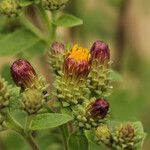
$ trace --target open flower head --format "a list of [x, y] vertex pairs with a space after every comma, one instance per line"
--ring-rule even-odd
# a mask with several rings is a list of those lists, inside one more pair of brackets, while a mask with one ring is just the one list
[[16, 61], [12, 64], [11, 69], [11, 74], [13, 79], [17, 86], [21, 87], [23, 90], [32, 86], [35, 81], [35, 80], [37, 77], [36, 73], [34, 69], [29, 62], [25, 60], [20, 59]]
[[65, 60], [64, 64], [65, 76], [66, 74], [68, 78], [69, 77], [77, 79], [83, 78], [87, 76], [90, 70], [90, 60], [91, 56], [88, 49], [80, 47], [77, 46], [79, 45], [74, 45], [70, 52], [67, 54]]

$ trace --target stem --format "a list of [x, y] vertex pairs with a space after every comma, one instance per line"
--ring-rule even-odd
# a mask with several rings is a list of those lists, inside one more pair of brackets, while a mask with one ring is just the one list
[[54, 23], [57, 19], [58, 15], [58, 11], [52, 11], [51, 14], [51, 34], [50, 32], [51, 36], [51, 42], [55, 40], [56, 38], [56, 33], [57, 27]]
[[32, 150], [39, 150], [39, 148], [36, 142], [31, 135], [31, 133], [29, 129], [31, 118], [32, 120], [32, 117], [28, 117], [26, 127], [24, 130], [23, 127], [15, 120], [14, 120], [9, 111], [10, 110], [5, 110], [7, 111], [1, 113], [5, 114], [7, 123], [6, 124], [7, 128], [11, 129], [15, 131], [21, 135], [29, 144], [31, 146]]
[[68, 145], [68, 141], [67, 134], [65, 130], [66, 126], [64, 125], [63, 124], [60, 128], [60, 130], [62, 134], [64, 147], [65, 150], [69, 150]]
[[34, 25], [24, 16], [22, 14], [21, 20], [23, 25], [25, 26], [30, 30], [37, 36], [42, 40], [46, 42], [47, 42], [47, 40], [42, 32]]
[[39, 148], [36, 142], [31, 135], [27, 135], [29, 136], [25, 137], [26, 140], [32, 148], [32, 150], [39, 150]]
[[7, 123], [7, 127], [14, 130], [15, 131], [21, 134], [22, 136], [24, 134], [24, 130], [22, 126], [15, 120], [14, 120], [9, 111], [10, 110], [6, 110], [5, 114]]

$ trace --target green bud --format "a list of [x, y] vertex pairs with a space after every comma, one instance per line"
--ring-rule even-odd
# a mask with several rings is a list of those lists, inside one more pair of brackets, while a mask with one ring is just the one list
[[66, 3], [69, 1], [67, 0], [42, 0], [42, 5], [44, 8], [45, 9], [49, 10], [54, 11], [64, 8]]
[[32, 89], [27, 89], [26, 91], [22, 93], [22, 102], [24, 110], [28, 112], [28, 114], [34, 114], [38, 113], [41, 109], [45, 101], [45, 100], [44, 96], [42, 92], [36, 89], [34, 89], [30, 88]]
[[[126, 124], [122, 124], [116, 129], [114, 134], [112, 134], [113, 142], [113, 147], [119, 150], [121, 149], [124, 150], [136, 149], [136, 147], [141, 140], [141, 135], [139, 138], [138, 132], [135, 126], [133, 125], [135, 124], [129, 123], [124, 123]], [[142, 135], [141, 132], [140, 134]]]
[[2, 0], [0, 3], [0, 14], [3, 14], [8, 16], [9, 17], [17, 17], [19, 14], [21, 7], [19, 4], [20, 3], [16, 0]]
[[103, 143], [108, 145], [110, 143], [111, 139], [111, 134], [109, 129], [107, 125], [103, 124], [99, 126], [96, 131], [96, 135], [99, 141], [101, 141]]

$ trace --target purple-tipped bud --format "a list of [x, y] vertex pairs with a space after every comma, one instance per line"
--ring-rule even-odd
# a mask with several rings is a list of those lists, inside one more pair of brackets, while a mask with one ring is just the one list
[[102, 119], [105, 118], [106, 114], [107, 115], [109, 108], [109, 102], [108, 104], [107, 100], [103, 99], [97, 99], [91, 106], [89, 110], [92, 117], [95, 118], [97, 117]]
[[65, 47], [63, 43], [55, 42], [53, 42], [51, 46], [52, 53], [57, 54], [63, 54], [65, 50]]
[[35, 70], [34, 69], [29, 62], [25, 60], [24, 60], [21, 59], [17, 60], [12, 64], [11, 69], [11, 74], [13, 79], [17, 86], [21, 87], [23, 90], [32, 86], [35, 81], [36, 77], [37, 77], [36, 74]]
[[98, 41], [94, 42], [92, 46], [90, 51], [92, 58], [93, 59], [97, 59], [101, 64], [108, 63], [110, 59], [110, 52], [109, 48], [107, 44], [101, 41]]

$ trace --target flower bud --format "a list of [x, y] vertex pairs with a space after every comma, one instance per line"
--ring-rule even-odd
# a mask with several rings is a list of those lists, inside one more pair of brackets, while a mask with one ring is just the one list
[[106, 100], [101, 98], [102, 99], [98, 99], [93, 103], [92, 103], [89, 109], [90, 113], [93, 118], [98, 118], [102, 119], [105, 118], [106, 114], [107, 115], [109, 108], [109, 104]]
[[42, 0], [42, 5], [45, 9], [49, 10], [54, 11], [64, 8], [66, 3], [69, 1], [67, 0]]
[[55, 54], [63, 54], [65, 50], [65, 47], [63, 43], [55, 42], [53, 44], [52, 42], [51, 49], [52, 53]]
[[100, 64], [105, 64], [106, 63], [107, 64], [110, 60], [110, 52], [109, 48], [107, 44], [101, 41], [98, 41], [94, 42], [94, 43], [91, 48], [90, 52], [91, 52], [92, 59], [94, 60], [94, 59], [98, 60], [98, 62], [102, 63]]
[[9, 17], [17, 17], [19, 14], [21, 7], [19, 4], [20, 3], [16, 0], [2, 0], [0, 3], [0, 13], [8, 16]]
[[37, 77], [36, 73], [34, 69], [29, 62], [25, 60], [20, 59], [16, 61], [12, 64], [11, 69], [11, 74], [13, 79], [17, 86], [21, 87], [24, 91], [27, 88], [31, 87], [35, 81]]
[[80, 47], [77, 46], [79, 45], [75, 45], [72, 49], [67, 55], [65, 59], [64, 66], [65, 75], [70, 78], [74, 79], [78, 79], [85, 78], [88, 74], [90, 70], [91, 65], [90, 60], [91, 57], [89, 52], [88, 49]]
[[124, 124], [120, 127], [119, 132], [119, 137], [124, 140], [133, 139], [135, 135], [135, 131], [133, 125], [128, 123], [126, 124]]
[[[113, 135], [112, 133], [113, 142], [113, 146], [114, 148], [118, 147], [120, 149], [138, 149], [134, 147], [136, 147], [138, 142], [140, 141], [135, 129], [133, 125], [134, 124], [128, 123], [123, 123], [125, 124], [121, 124], [117, 129], [116, 127], [116, 131], [115, 131]], [[137, 140], [136, 138], [137, 135]]]
[[103, 124], [99, 126], [96, 131], [96, 135], [98, 139], [98, 141], [102, 141], [101, 142], [108, 145], [110, 143], [111, 139], [111, 135], [110, 130], [107, 125]]
[[33, 88], [29, 89], [28, 89], [22, 93], [22, 102], [24, 110], [28, 112], [28, 114], [34, 114], [39, 112], [42, 107], [42, 105], [43, 105], [45, 101], [45, 97], [44, 97], [43, 93], [40, 93], [42, 92], [36, 89], [31, 89]]
[[49, 60], [49, 62], [52, 69], [56, 75], [59, 75], [60, 70], [61, 71], [63, 63], [64, 63], [65, 48], [65, 45], [62, 43], [58, 42], [54, 42], [54, 44], [53, 42], [50, 48], [49, 57], [50, 55]]

